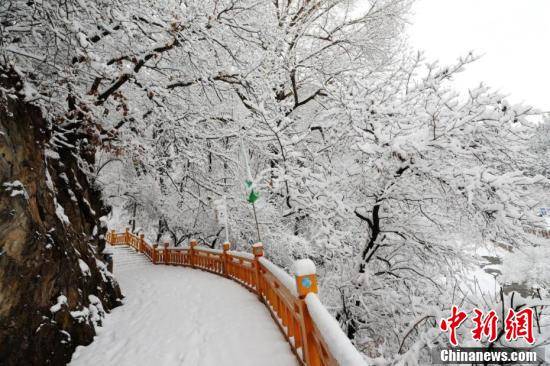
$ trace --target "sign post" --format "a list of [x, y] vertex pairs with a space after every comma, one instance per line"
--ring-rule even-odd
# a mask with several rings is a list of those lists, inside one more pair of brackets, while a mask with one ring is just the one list
[[247, 170], [248, 179], [245, 182], [246, 193], [247, 197], [247, 201], [252, 205], [255, 223], [258, 236], [258, 241], [261, 242], [261, 238], [257, 216], [255, 207], [255, 203], [259, 197], [259, 192], [255, 191], [247, 154], [246, 153], [244, 147], [243, 139], [241, 137], [241, 146], [243, 157], [245, 161], [245, 165]]
[[223, 224], [225, 228], [225, 236], [226, 242], [229, 242], [229, 237], [228, 216], [226, 200], [226, 199], [225, 195], [223, 198], [218, 200], [214, 201], [214, 207], [215, 205], [217, 223], [219, 224]]

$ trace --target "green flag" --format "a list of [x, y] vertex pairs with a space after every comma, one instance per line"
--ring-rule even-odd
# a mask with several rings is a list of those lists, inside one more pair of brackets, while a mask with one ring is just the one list
[[259, 193], [255, 192], [253, 188], [253, 182], [250, 180], [246, 180], [245, 183], [248, 193], [247, 201], [252, 204], [256, 202], [259, 197]]
[[259, 198], [259, 194], [252, 190], [248, 196], [247, 201], [252, 204]]

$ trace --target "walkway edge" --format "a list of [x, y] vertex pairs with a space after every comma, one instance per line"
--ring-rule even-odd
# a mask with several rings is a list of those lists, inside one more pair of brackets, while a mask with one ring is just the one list
[[204, 270], [234, 280], [257, 295], [260, 301], [265, 304], [301, 364], [305, 366], [366, 366], [363, 356], [353, 345], [339, 326], [337, 321], [329, 313], [317, 297], [317, 279], [313, 262], [306, 260], [296, 261], [294, 278], [283, 270], [263, 257], [264, 252], [262, 243], [253, 244], [253, 254], [230, 251], [230, 243], [224, 243], [222, 250], [199, 247], [193, 239], [187, 248], [172, 248], [166, 243], [161, 246], [155, 244], [151, 245], [145, 241], [143, 234], [139, 236], [132, 233], [127, 229], [122, 233], [117, 233], [113, 230], [108, 232], [106, 241], [113, 246], [127, 245], [142, 253], [154, 264], [184, 266]]

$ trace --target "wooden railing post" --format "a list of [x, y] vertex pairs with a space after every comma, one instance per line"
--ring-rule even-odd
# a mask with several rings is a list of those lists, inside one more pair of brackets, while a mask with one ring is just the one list
[[111, 231], [110, 237], [108, 241], [111, 245], [115, 245], [116, 243], [116, 233], [114, 229], [112, 230]]
[[144, 235], [143, 233], [141, 234], [140, 235], [138, 247], [138, 252], [140, 253], [144, 252], [144, 246], [145, 248], [144, 239]]
[[130, 237], [129, 228], [125, 228], [124, 243], [128, 245], [130, 240]]
[[261, 276], [260, 263], [259, 259], [264, 256], [264, 251], [263, 244], [260, 242], [253, 244], [252, 251], [253, 249], [255, 272], [254, 270], [255, 276], [255, 280], [256, 290], [259, 300], [263, 302], [263, 299], [261, 285]]
[[163, 254], [164, 264], [169, 264], [169, 257], [168, 252], [169, 242], [167, 241], [164, 242]]
[[225, 242], [223, 243], [223, 247], [222, 266], [223, 274], [225, 277], [229, 277], [228, 268], [229, 260], [229, 256], [228, 252], [230, 249], [230, 244], [229, 242]]
[[318, 291], [317, 279], [315, 265], [311, 260], [308, 259], [296, 260], [293, 266], [295, 275], [296, 285], [299, 298], [304, 299], [310, 292], [317, 293]]
[[158, 245], [156, 242], [152, 247], [152, 260], [153, 264], [157, 264], [158, 258]]
[[305, 362], [306, 366], [320, 366], [321, 364], [319, 350], [315, 340], [313, 337], [313, 324], [305, 300], [306, 296], [310, 293], [317, 293], [318, 289], [316, 271], [314, 263], [308, 259], [303, 259], [295, 262], [293, 267], [295, 275], [296, 287], [299, 299], [299, 307], [302, 315], [301, 320], [301, 332], [303, 336], [304, 345], [303, 346]]
[[193, 240], [190, 241], [189, 246], [189, 250], [190, 264], [193, 269], [195, 266], [195, 248], [197, 244], [197, 241], [193, 239]]

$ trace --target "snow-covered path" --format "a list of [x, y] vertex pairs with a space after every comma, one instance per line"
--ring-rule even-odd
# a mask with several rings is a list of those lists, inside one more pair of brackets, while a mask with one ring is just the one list
[[71, 363], [76, 366], [125, 366], [151, 365], [156, 366], [192, 365], [196, 366], [247, 365], [284, 366], [298, 364], [288, 345], [264, 305], [251, 293], [233, 281], [200, 270], [152, 264], [143, 256], [126, 247], [115, 247], [114, 272], [125, 296], [124, 305], [115, 309], [107, 317], [91, 345], [77, 348]]

